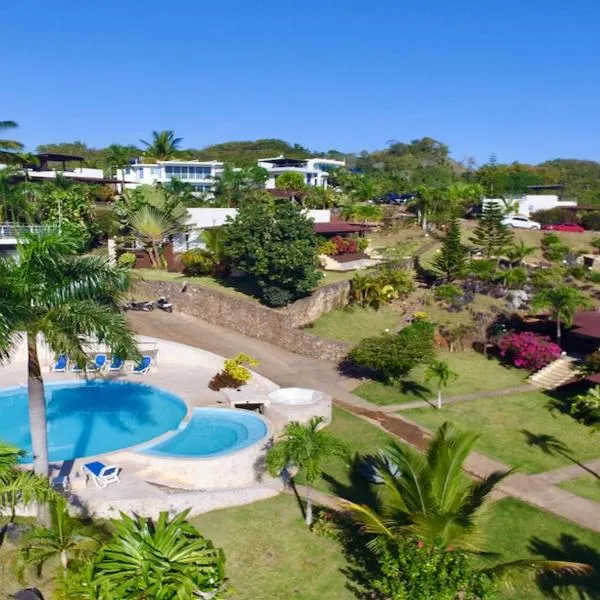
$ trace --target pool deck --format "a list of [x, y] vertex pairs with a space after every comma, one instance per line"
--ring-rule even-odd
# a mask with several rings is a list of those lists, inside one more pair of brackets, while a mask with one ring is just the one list
[[[160, 478], [153, 477], [153, 484], [144, 478], [152, 468], [153, 457], [147, 454], [142, 461], [128, 448], [108, 454], [52, 464], [52, 475], [68, 475], [71, 486], [70, 496], [72, 504], [88, 514], [99, 517], [117, 517], [120, 511], [154, 517], [162, 510], [177, 512], [191, 507], [193, 514], [248, 503], [276, 495], [279, 484], [267, 477], [265, 481], [244, 482], [243, 486], [197, 491], [174, 489], [182, 486], [171, 473], [160, 471]], [[155, 359], [149, 372], [143, 375], [133, 374], [129, 364], [119, 373], [51, 373], [52, 356], [43, 346], [40, 354], [44, 379], [46, 383], [87, 379], [109, 379], [137, 382], [162, 388], [181, 397], [191, 409], [195, 407], [230, 407], [226, 394], [208, 389], [208, 382], [223, 366], [223, 357], [197, 348], [144, 336], [138, 336], [142, 348], [153, 346]], [[121, 482], [99, 490], [91, 481], [87, 482], [80, 472], [82, 464], [96, 459], [108, 464], [118, 464], [122, 469], [120, 476]], [[10, 363], [0, 367], [0, 388], [26, 384], [26, 356], [23, 344]], [[254, 387], [258, 393], [266, 394], [278, 388], [276, 384], [256, 373], [248, 385]]]

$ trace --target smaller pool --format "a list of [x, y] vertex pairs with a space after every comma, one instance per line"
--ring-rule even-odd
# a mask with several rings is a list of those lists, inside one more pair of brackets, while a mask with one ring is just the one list
[[323, 397], [322, 393], [316, 390], [295, 387], [291, 388], [281, 388], [269, 394], [269, 399], [275, 404], [298, 405], [305, 405], [312, 404], [318, 401]]
[[263, 419], [251, 412], [242, 410], [211, 408], [194, 408], [191, 420], [172, 436], [152, 446], [144, 448], [143, 453], [164, 456], [195, 458], [210, 457], [227, 454], [249, 447], [266, 436], [268, 432], [266, 423]]

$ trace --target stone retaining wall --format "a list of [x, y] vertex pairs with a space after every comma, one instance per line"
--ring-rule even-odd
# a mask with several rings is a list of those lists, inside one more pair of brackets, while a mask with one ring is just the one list
[[345, 304], [340, 304], [344, 296], [348, 296], [349, 282], [341, 282], [318, 289], [315, 305], [321, 307], [321, 313], [309, 303], [304, 303], [308, 298], [298, 301], [303, 303], [296, 309], [293, 304], [282, 310], [271, 309], [251, 300], [202, 286], [187, 285], [184, 289], [181, 283], [154, 281], [138, 281], [135, 286], [136, 297], [154, 299], [161, 295], [169, 295], [175, 310], [239, 332], [245, 335], [266, 341], [296, 353], [319, 359], [340, 361], [354, 345], [348, 343], [322, 338], [296, 328], [314, 320], [326, 311]]

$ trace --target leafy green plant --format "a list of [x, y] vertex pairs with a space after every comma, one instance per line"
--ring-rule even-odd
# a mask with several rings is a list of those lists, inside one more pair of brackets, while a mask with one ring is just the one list
[[129, 268], [133, 268], [136, 263], [136, 257], [134, 253], [129, 252], [125, 252], [119, 256], [117, 262], [120, 267]]
[[319, 244], [318, 250], [319, 254], [329, 256], [335, 256], [338, 250], [336, 244], [330, 239], [325, 239], [327, 240], [322, 240]]
[[244, 353], [239, 354], [224, 361], [224, 367], [209, 383], [209, 388], [216, 391], [226, 387], [237, 388], [247, 383], [252, 375], [251, 371], [246, 367], [255, 367], [259, 365], [260, 361]]
[[595, 237], [590, 243], [590, 244], [596, 251], [600, 251], [600, 237]]
[[580, 375], [587, 376], [594, 375], [600, 373], [600, 350], [596, 350], [596, 351], [587, 355], [582, 363], [577, 370]]
[[215, 267], [215, 260], [205, 250], [197, 249], [193, 249], [182, 253], [180, 258], [183, 265], [183, 271], [185, 275], [192, 276], [204, 276], [212, 273]]
[[449, 283], [438, 286], [434, 289], [434, 296], [436, 300], [449, 304], [461, 295], [461, 290], [456, 286]]
[[442, 389], [446, 387], [451, 380], [458, 378], [458, 374], [450, 368], [449, 362], [442, 360], [434, 359], [427, 366], [424, 379], [426, 384], [433, 378], [437, 383], [437, 408], [442, 409]]
[[512, 289], [516, 289], [520, 288], [525, 285], [528, 279], [528, 273], [524, 268], [520, 267], [513, 267], [515, 268], [508, 269], [503, 272], [504, 283], [508, 288]]
[[587, 392], [575, 396], [570, 408], [570, 413], [577, 418], [585, 422], [593, 422], [600, 419], [600, 388], [597, 386], [589, 389]]
[[261, 287], [261, 297], [264, 304], [272, 308], [280, 308], [288, 305], [293, 299], [293, 294], [290, 290], [274, 285], [265, 285]]
[[468, 269], [469, 274], [485, 282], [492, 282], [496, 280], [497, 276], [497, 265], [495, 261], [482, 259], [477, 259], [470, 262]]

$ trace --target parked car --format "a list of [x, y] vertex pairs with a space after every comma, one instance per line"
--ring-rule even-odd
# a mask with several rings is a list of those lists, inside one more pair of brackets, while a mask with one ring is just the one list
[[582, 233], [586, 231], [581, 225], [573, 223], [563, 223], [561, 224], [551, 224], [545, 225], [541, 228], [544, 230], [557, 231]]
[[503, 219], [503, 223], [511, 228], [520, 228], [534, 230], [541, 230], [541, 224], [532, 220], [525, 216], [519, 215], [511, 215], [513, 216], [508, 216]]

